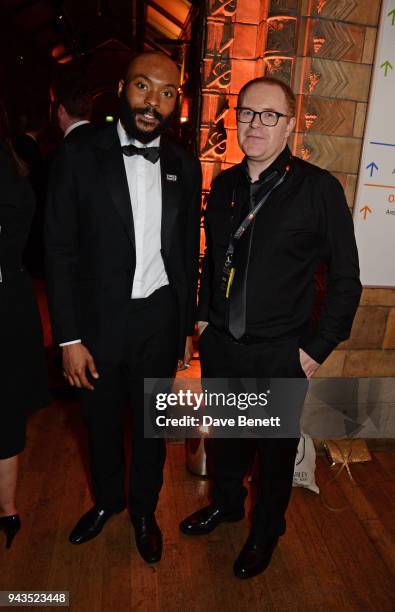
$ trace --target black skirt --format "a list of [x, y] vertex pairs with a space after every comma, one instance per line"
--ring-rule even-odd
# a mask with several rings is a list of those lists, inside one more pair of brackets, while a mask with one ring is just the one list
[[0, 282], [0, 459], [14, 456], [24, 449], [26, 438], [26, 415], [42, 407], [50, 401], [47, 370], [44, 351], [41, 321], [31, 281], [26, 271], [22, 270], [6, 282]]

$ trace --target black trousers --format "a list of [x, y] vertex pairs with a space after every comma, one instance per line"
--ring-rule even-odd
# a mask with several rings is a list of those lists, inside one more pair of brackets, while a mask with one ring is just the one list
[[82, 390], [82, 410], [88, 432], [92, 486], [96, 504], [106, 508], [120, 511], [125, 505], [125, 472], [124, 437], [125, 406], [130, 406], [132, 427], [132, 449], [129, 491], [129, 506], [133, 515], [138, 516], [149, 514], [155, 511], [163, 481], [163, 468], [166, 456], [166, 445], [163, 439], [144, 439], [144, 378], [171, 378], [176, 371], [177, 359], [178, 319], [176, 302], [170, 288], [166, 285], [147, 298], [130, 300], [127, 330], [125, 334], [123, 356], [118, 363], [96, 363], [100, 378], [93, 382], [95, 391]]
[[[237, 511], [242, 509], [247, 492], [242, 483], [256, 451], [258, 455], [259, 473], [259, 481], [255, 506], [252, 517], [252, 530], [256, 537], [261, 540], [284, 534], [286, 529], [285, 514], [291, 494], [295, 459], [299, 437], [280, 438], [249, 438], [214, 438], [209, 441], [211, 453], [211, 473], [213, 480], [213, 503], [229, 511]], [[258, 379], [281, 378], [306, 378], [299, 360], [298, 338], [266, 342], [250, 345], [239, 344], [210, 325], [203, 332], [200, 342], [200, 352], [203, 386], [210, 387], [209, 378], [251, 378]], [[285, 406], [284, 410], [295, 410], [300, 417], [308, 382], [298, 385], [298, 396], [291, 406]]]

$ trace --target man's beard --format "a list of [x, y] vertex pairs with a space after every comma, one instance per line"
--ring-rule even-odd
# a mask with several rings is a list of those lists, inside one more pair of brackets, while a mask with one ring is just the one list
[[123, 90], [120, 96], [120, 112], [119, 114], [122, 125], [127, 133], [131, 138], [135, 139], [144, 144], [147, 144], [162, 134], [167, 128], [174, 114], [173, 112], [166, 118], [155, 109], [149, 109], [152, 114], [159, 122], [155, 128], [149, 131], [140, 130], [137, 126], [136, 121], [136, 114], [143, 114], [147, 112], [147, 107], [141, 108], [133, 108], [131, 107], [126, 95], [125, 90]]

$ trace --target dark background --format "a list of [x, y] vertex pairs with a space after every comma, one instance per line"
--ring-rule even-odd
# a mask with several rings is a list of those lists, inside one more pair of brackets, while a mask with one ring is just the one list
[[[179, 64], [184, 74], [183, 95], [173, 129], [180, 140], [194, 149], [195, 133], [198, 128], [201, 44], [204, 14], [204, 2], [197, 0], [0, 0], [0, 94], [5, 101], [14, 133], [24, 132], [26, 112], [44, 114], [49, 123], [51, 119], [50, 82], [59, 71], [74, 67], [84, 72], [91, 87], [94, 98], [93, 123], [103, 125], [108, 114], [117, 119], [118, 103], [116, 94], [117, 84], [134, 53], [152, 49], [164, 51]], [[55, 138], [56, 130], [52, 127], [47, 139]]]

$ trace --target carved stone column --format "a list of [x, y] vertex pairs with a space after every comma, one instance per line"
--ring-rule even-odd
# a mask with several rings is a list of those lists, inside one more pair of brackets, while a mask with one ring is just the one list
[[298, 9], [298, 0], [271, 0], [267, 20], [267, 35], [266, 46], [264, 52], [265, 74], [278, 78], [291, 85], [294, 73], [294, 66], [296, 53], [298, 17], [297, 13]]
[[344, 186], [350, 209], [353, 204], [370, 83], [380, 3], [367, 0], [356, 0], [352, 2], [328, 0], [302, 0], [300, 10], [300, 24], [297, 45], [297, 55], [295, 65], [294, 90], [297, 95], [297, 122], [293, 147], [295, 154], [334, 173]]
[[237, 145], [235, 114], [234, 110], [238, 92], [245, 82], [263, 73], [263, 55], [266, 30], [267, 2], [256, 0], [207, 0], [207, 19], [205, 45], [202, 69], [202, 101], [200, 147], [200, 157], [203, 169], [203, 190], [208, 191], [212, 180], [222, 168], [238, 162], [242, 156]]

